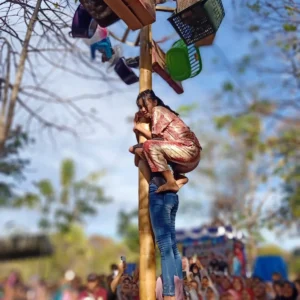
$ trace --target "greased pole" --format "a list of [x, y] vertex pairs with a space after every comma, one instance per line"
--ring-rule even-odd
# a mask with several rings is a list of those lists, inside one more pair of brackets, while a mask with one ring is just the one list
[[[153, 237], [149, 211], [149, 189], [150, 171], [148, 166], [144, 161], [140, 160], [139, 165], [139, 230], [140, 252], [140, 271], [139, 280], [140, 284], [139, 288], [141, 300], [155, 300], [156, 298], [155, 292], [156, 280], [155, 242]], [[151, 24], [142, 28], [140, 34], [140, 78], [139, 82], [140, 86], [140, 92], [148, 89], [152, 89], [152, 39]], [[144, 136], [140, 135], [139, 138], [139, 144], [146, 140]]]

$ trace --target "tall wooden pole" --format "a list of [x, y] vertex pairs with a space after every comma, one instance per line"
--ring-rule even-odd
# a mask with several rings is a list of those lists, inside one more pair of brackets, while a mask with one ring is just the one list
[[[140, 252], [140, 273], [139, 278], [140, 286], [139, 288], [141, 300], [155, 300], [156, 271], [155, 258], [155, 244], [151, 224], [149, 212], [149, 195], [148, 191], [149, 189], [150, 171], [147, 165], [144, 161], [140, 160], [139, 165], [139, 230]], [[152, 40], [151, 25], [141, 28], [140, 37], [140, 91], [143, 91], [147, 89], [152, 89], [152, 54], [151, 50]], [[139, 139], [140, 144], [145, 141], [145, 137], [140, 135]]]

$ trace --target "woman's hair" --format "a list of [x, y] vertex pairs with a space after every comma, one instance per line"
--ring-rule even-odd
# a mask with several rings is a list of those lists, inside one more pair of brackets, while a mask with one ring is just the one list
[[144, 106], [147, 99], [156, 100], [157, 102], [157, 106], [161, 106], [166, 108], [176, 115], [177, 117], [179, 114], [173, 110], [167, 105], [158, 97], [155, 94], [153, 90], [149, 89], [146, 90], [140, 93], [139, 94], [136, 101], [137, 105], [138, 105], [139, 98], [140, 99], [144, 100], [143, 101]]
[[197, 270], [197, 274], [198, 274], [200, 278], [200, 271], [196, 263], [194, 263], [190, 265], [190, 272], [194, 274], [193, 269], [196, 268], [197, 268], [198, 272]]

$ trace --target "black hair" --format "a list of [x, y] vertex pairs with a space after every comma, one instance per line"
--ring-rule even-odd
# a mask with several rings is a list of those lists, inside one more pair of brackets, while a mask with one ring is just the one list
[[190, 272], [193, 272], [193, 268], [196, 267], [198, 270], [199, 273], [199, 268], [196, 263], [194, 263], [190, 265]]
[[155, 100], [157, 101], [157, 106], [161, 106], [166, 108], [177, 116], [179, 115], [178, 113], [173, 110], [167, 105], [158, 97], [155, 94], [153, 90], [149, 89], [148, 89], [144, 91], [139, 93], [139, 94], [137, 97], [136, 104], [139, 105], [138, 101], [141, 99], [143, 100], [143, 104], [145, 105], [145, 101], [148, 99]]

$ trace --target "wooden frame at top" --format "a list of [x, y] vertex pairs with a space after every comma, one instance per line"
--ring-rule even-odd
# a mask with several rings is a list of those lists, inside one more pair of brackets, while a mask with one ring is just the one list
[[155, 0], [103, 0], [114, 12], [116, 14], [124, 21], [131, 30], [135, 30], [140, 29], [145, 26], [154, 23], [156, 20]]

